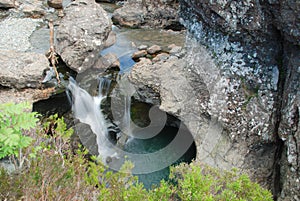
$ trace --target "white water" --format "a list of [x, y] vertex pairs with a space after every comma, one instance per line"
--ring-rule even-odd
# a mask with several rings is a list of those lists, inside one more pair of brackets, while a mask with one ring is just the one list
[[116, 156], [116, 152], [113, 148], [113, 145], [109, 141], [107, 137], [108, 135], [107, 125], [101, 110], [101, 102], [106, 96], [108, 92], [109, 87], [109, 83], [104, 79], [100, 79], [99, 90], [99, 96], [93, 97], [87, 92], [78, 86], [78, 85], [74, 79], [71, 79], [67, 88], [71, 92], [72, 96], [72, 110], [74, 114], [75, 118], [76, 118], [81, 122], [90, 125], [93, 132], [96, 136], [98, 148], [98, 153], [102, 160], [105, 165], [107, 163], [107, 159]]

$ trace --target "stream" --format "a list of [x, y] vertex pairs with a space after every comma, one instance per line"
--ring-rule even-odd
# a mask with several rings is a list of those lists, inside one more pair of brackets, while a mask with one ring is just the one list
[[[103, 56], [109, 53], [115, 54], [118, 58], [120, 62], [120, 71], [99, 72], [89, 71], [77, 75], [76, 79], [70, 80], [67, 89], [68, 96], [60, 93], [58, 102], [54, 104], [56, 98], [50, 98], [52, 106], [58, 107], [54, 109], [49, 107], [48, 101], [42, 101], [34, 104], [34, 110], [47, 114], [62, 110], [65, 112], [70, 110], [70, 106], [66, 106], [67, 102], [71, 102], [73, 114], [76, 118], [80, 120], [80, 123], [75, 125], [75, 133], [78, 135], [81, 142], [92, 154], [100, 156], [103, 163], [113, 170], [118, 171], [125, 160], [133, 161], [134, 166], [132, 173], [138, 176], [139, 180], [148, 190], [153, 185], [158, 185], [162, 179], [167, 180], [169, 173], [169, 166], [177, 164], [181, 162], [191, 162], [196, 156], [196, 147], [191, 134], [185, 126], [175, 117], [159, 110], [157, 106], [135, 100], [131, 97], [135, 91], [131, 91], [130, 86], [126, 86], [127, 82], [122, 82], [121, 78], [125, 77], [135, 63], [130, 56], [136, 51], [140, 45], [145, 45], [149, 47], [153, 45], [160, 45], [164, 51], [170, 45], [184, 46], [185, 40], [185, 33], [164, 30], [142, 29], [135, 29], [121, 28], [113, 25], [112, 29], [116, 34], [116, 42], [111, 46], [103, 50], [99, 54]], [[32, 35], [33, 44], [35, 51], [42, 52], [48, 48], [47, 44], [43, 45], [48, 30], [42, 27]], [[179, 143], [183, 141], [190, 141], [189, 147], [182, 147]], [[59, 108], [60, 104], [63, 108]]]

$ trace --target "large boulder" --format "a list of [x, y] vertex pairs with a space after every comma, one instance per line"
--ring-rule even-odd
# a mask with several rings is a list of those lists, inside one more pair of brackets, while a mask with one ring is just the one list
[[[268, 177], [273, 167], [275, 148], [274, 143], [269, 143], [263, 142], [260, 138], [267, 137], [257, 132], [264, 129], [272, 119], [272, 110], [268, 108], [268, 102], [264, 102], [263, 98], [252, 96], [246, 105], [240, 88], [235, 90], [233, 83], [221, 75], [218, 67], [209, 53], [205, 48], [199, 45], [187, 49], [187, 55], [181, 59], [173, 56], [166, 60], [153, 63], [148, 60], [142, 60], [134, 65], [129, 77], [133, 84], [140, 89], [144, 86], [149, 87], [158, 93], [161, 101], [160, 105], [160, 109], [174, 115], [184, 122], [193, 135], [197, 149], [196, 160], [203, 162], [216, 167], [229, 170], [234, 167], [242, 169], [250, 173], [254, 178], [259, 178], [262, 185], [268, 186]], [[197, 44], [192, 39], [191, 44]]]
[[38, 87], [43, 77], [43, 70], [47, 68], [49, 64], [48, 60], [45, 55], [41, 54], [25, 52], [20, 52], [12, 50], [0, 50], [0, 64], [1, 68], [0, 75], [0, 85], [7, 87], [14, 88], [34, 88]]
[[75, 1], [68, 5], [64, 10], [64, 16], [57, 30], [57, 51], [63, 60], [69, 67], [78, 72], [81, 72], [93, 66], [94, 62], [95, 62], [100, 51], [103, 47], [104, 43], [107, 38], [109, 33], [111, 30], [111, 22], [106, 12], [102, 8], [101, 6], [93, 1], [85, 0], [78, 0], [80, 1]]
[[154, 1], [136, 0], [131, 1], [126, 1], [124, 5], [120, 8], [115, 10], [113, 14], [112, 19], [116, 24], [120, 24], [121, 26], [125, 26], [134, 28], [143, 27], [163, 28], [168, 29], [180, 30], [184, 27], [179, 23], [178, 11], [179, 5], [176, 0], [164, 1]]

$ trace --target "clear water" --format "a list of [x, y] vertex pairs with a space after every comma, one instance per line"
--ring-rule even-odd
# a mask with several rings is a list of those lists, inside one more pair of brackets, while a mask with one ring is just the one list
[[120, 67], [121, 73], [129, 70], [135, 63], [131, 57], [133, 53], [137, 51], [137, 46], [144, 45], [151, 46], [155, 44], [161, 46], [165, 51], [170, 44], [174, 44], [179, 46], [183, 46], [185, 41], [185, 33], [173, 32], [168, 32], [163, 30], [153, 29], [136, 29], [120, 28], [113, 26], [112, 28], [115, 33], [117, 38], [115, 44], [101, 51], [101, 55], [103, 56], [109, 53], [116, 54], [120, 61]]
[[[119, 108], [125, 111], [122, 118], [122, 122], [118, 125], [122, 131], [118, 134], [124, 135], [128, 134], [128, 141], [120, 146], [111, 142], [108, 130], [108, 124], [101, 109], [101, 103], [108, 91], [110, 81], [101, 77], [99, 80], [99, 94], [93, 97], [83, 89], [79, 87], [75, 81], [71, 80], [68, 88], [72, 95], [72, 109], [76, 118], [81, 122], [89, 125], [91, 129], [96, 136], [96, 140], [94, 145], [97, 145], [99, 155], [102, 159], [103, 163], [114, 170], [118, 170], [126, 158], [134, 163], [133, 174], [138, 176], [140, 181], [143, 182], [145, 187], [149, 188], [153, 185], [157, 185], [163, 179], [167, 180], [169, 173], [169, 166], [181, 162], [190, 162], [195, 158], [196, 150], [192, 136], [188, 130], [181, 127], [181, 129], [172, 126], [168, 126], [171, 120], [168, 114], [165, 118], [163, 112], [158, 110], [158, 107], [150, 112], [151, 105], [146, 104], [136, 104], [131, 102], [130, 87], [123, 83], [120, 93], [125, 91], [129, 93], [122, 94], [125, 96], [123, 107]], [[179, 120], [176, 120], [176, 125], [180, 124]], [[138, 109], [134, 106], [138, 105]], [[106, 161], [109, 157], [109, 162]], [[122, 125], [125, 123], [129, 125]], [[188, 145], [187, 147], [181, 145]], [[90, 135], [88, 138], [92, 138]]]
[[[178, 130], [179, 129], [169, 126], [165, 126], [163, 130], [157, 135], [152, 138], [148, 139], [132, 139], [128, 141], [124, 148], [127, 151], [133, 153], [145, 154], [149, 153], [153, 153], [162, 149], [168, 145], [174, 138]], [[140, 182], [142, 182], [147, 189], [151, 188], [154, 185], [159, 185], [161, 180], [167, 180], [171, 169], [167, 167], [160, 170], [152, 172], [145, 174], [137, 174]], [[180, 162], [191, 162], [194, 158], [196, 153], [192, 144], [191, 148], [172, 165], [174, 165]], [[167, 160], [170, 153], [166, 153], [162, 156], [156, 162]]]

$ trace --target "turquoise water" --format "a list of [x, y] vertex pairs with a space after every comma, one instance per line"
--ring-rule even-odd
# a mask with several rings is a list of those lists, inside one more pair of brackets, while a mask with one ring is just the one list
[[[125, 145], [124, 150], [134, 153], [138, 153], [142, 154], [155, 152], [163, 148], [169, 144], [173, 140], [177, 133], [178, 129], [170, 126], [165, 126], [161, 132], [157, 135], [152, 138], [148, 139], [132, 139]], [[147, 189], [151, 188], [152, 185], [158, 185], [162, 179], [167, 180], [170, 172], [168, 166], [158, 171], [146, 174], [138, 174], [139, 181], [142, 182]], [[194, 158], [195, 160], [196, 152], [195, 144], [192, 144], [189, 150], [174, 163], [174, 165], [181, 162], [185, 162], [190, 163]], [[160, 160], [167, 160], [169, 153], [165, 153], [165, 155], [161, 156]], [[186, 133], [186, 135], [190, 135], [190, 133]]]

